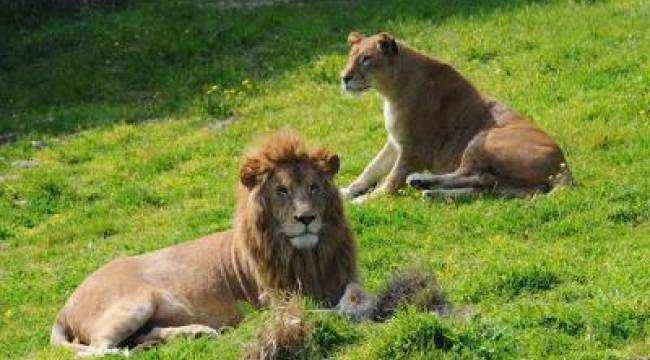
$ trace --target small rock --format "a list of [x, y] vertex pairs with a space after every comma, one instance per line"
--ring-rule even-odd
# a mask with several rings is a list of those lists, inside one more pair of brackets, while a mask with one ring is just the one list
[[0, 134], [0, 146], [2, 145], [6, 145], [15, 142], [17, 139], [17, 135], [14, 133], [8, 133], [6, 134]]
[[39, 150], [46, 148], [48, 145], [45, 141], [41, 140], [35, 140], [37, 141], [32, 141], [32, 147]]
[[36, 161], [30, 160], [17, 160], [19, 161], [14, 161], [11, 163], [13, 167], [24, 169], [33, 168], [39, 165], [38, 164]]

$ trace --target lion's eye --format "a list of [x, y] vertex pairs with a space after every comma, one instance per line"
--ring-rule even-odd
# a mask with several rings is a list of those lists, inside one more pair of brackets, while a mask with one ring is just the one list
[[278, 194], [282, 195], [283, 196], [288, 196], [289, 193], [287, 188], [284, 186], [278, 186], [276, 190]]
[[320, 193], [320, 189], [318, 185], [311, 185], [310, 188], [310, 193], [313, 195]]
[[361, 57], [360, 62], [362, 65], [366, 65], [370, 62], [371, 58], [371, 56], [367, 55], [365, 55]]

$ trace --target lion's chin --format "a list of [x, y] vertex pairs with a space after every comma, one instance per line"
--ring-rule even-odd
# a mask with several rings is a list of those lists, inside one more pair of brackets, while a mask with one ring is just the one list
[[318, 243], [319, 239], [317, 235], [309, 233], [306, 233], [301, 235], [290, 238], [289, 240], [292, 246], [299, 249], [308, 249], [314, 247]]

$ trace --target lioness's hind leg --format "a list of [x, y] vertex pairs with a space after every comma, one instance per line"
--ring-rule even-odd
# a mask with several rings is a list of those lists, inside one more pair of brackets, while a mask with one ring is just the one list
[[435, 175], [415, 173], [411, 174], [407, 179], [407, 184], [418, 189], [430, 189], [434, 187], [438, 187], [448, 189], [478, 187], [492, 187], [496, 182], [496, 178], [488, 173], [482, 173], [474, 175], [468, 175], [461, 171], [457, 171], [451, 173], [439, 175]]
[[424, 190], [422, 193], [422, 197], [427, 200], [431, 200], [436, 198], [445, 199], [454, 199], [477, 196], [486, 193], [485, 189], [470, 187], [465, 188], [446, 189]]
[[540, 194], [548, 192], [548, 186], [530, 186], [528, 187], [499, 187], [494, 189], [493, 193], [497, 195], [505, 197], [518, 198], [524, 198], [533, 196], [537, 194]]
[[175, 338], [182, 337], [193, 337], [202, 336], [215, 337], [219, 335], [219, 331], [209, 326], [198, 324], [194, 324], [190, 325], [173, 327], [155, 327], [148, 333], [140, 336], [134, 341], [139, 347], [144, 346], [148, 346], [159, 343], [163, 343]]
[[484, 194], [493, 194], [499, 196], [515, 198], [524, 198], [547, 192], [546, 186], [531, 186], [529, 187], [508, 187], [480, 188], [472, 187], [462, 188], [444, 189], [424, 190], [422, 193], [423, 198], [430, 200], [435, 198], [448, 199], [455, 199], [476, 196]]
[[413, 173], [408, 176], [406, 181], [408, 185], [417, 189], [429, 189], [435, 185], [439, 180], [440, 175], [436, 175], [419, 173]]

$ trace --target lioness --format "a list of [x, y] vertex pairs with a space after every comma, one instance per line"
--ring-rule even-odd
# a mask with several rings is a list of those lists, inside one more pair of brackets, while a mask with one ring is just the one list
[[[360, 93], [374, 87], [384, 98], [384, 117], [388, 138], [382, 150], [351, 185], [341, 190], [344, 197], [351, 198], [364, 194], [387, 173], [387, 179], [374, 191], [355, 200], [362, 201], [372, 194], [395, 193], [405, 182], [424, 191], [424, 197], [439, 196], [443, 197], [490, 192], [506, 196], [525, 196], [539, 192], [548, 192], [559, 186], [571, 184], [571, 174], [561, 150], [554, 140], [538, 127], [507, 108], [497, 100], [485, 98], [471, 84], [451, 66], [433, 59], [397, 41], [386, 32], [367, 37], [353, 31], [348, 37], [350, 48], [348, 63], [342, 73], [342, 84], [349, 93]], [[437, 175], [413, 173], [427, 169]]]
[[237, 301], [246, 301], [258, 307], [266, 305], [261, 295], [269, 290], [296, 291], [314, 298], [329, 306], [336, 305], [339, 311], [359, 318], [371, 311], [372, 301], [365, 294], [358, 279], [355, 243], [346, 219], [339, 194], [333, 179], [339, 168], [339, 157], [325, 149], [308, 152], [299, 136], [282, 131], [250, 153], [241, 166], [237, 208], [233, 229], [143, 255], [118, 258], [96, 271], [78, 287], [61, 310], [52, 328], [51, 343], [73, 349], [80, 355], [100, 355], [119, 352], [118, 347], [160, 342], [176, 336], [201, 334], [216, 335], [219, 328], [239, 323], [241, 316], [237, 306]]

